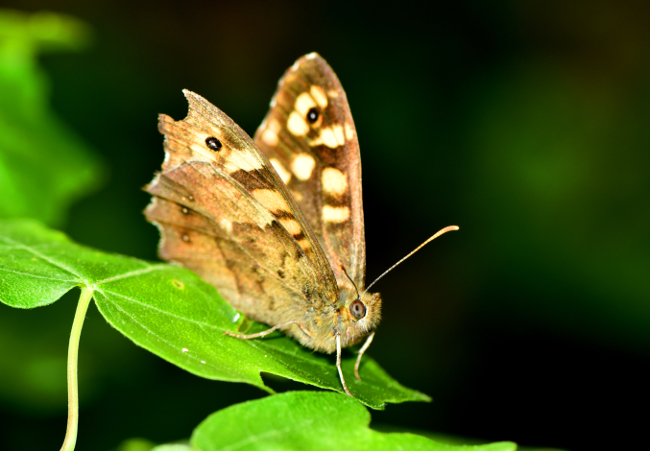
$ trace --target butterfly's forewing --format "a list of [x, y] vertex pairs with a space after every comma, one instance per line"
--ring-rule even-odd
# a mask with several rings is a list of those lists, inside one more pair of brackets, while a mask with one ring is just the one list
[[[166, 260], [175, 261], [193, 270], [216, 287], [231, 304], [252, 318], [270, 324], [276, 324], [297, 319], [310, 329], [310, 320], [296, 316], [296, 312], [304, 311], [306, 305], [315, 307], [336, 302], [337, 294], [336, 282], [325, 255], [294, 201], [267, 159], [243, 130], [221, 111], [196, 94], [184, 91], [189, 103], [189, 115], [181, 122], [161, 114], [159, 128], [165, 135], [166, 158], [160, 174], [145, 189], [155, 197], [145, 213], [150, 221], [156, 223], [161, 230], [160, 255]], [[289, 332], [307, 345], [305, 334], [293, 325]]]
[[347, 281], [341, 266], [345, 268], [359, 289], [363, 289], [365, 273], [365, 244], [361, 184], [361, 171], [358, 140], [346, 96], [337, 77], [327, 62], [315, 52], [301, 58], [286, 72], [271, 103], [271, 108], [255, 136], [256, 143], [267, 156], [285, 182], [318, 238], [340, 283]]

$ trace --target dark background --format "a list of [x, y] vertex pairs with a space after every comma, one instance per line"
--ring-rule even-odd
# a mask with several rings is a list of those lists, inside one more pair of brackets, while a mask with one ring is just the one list
[[[437, 240], [375, 286], [384, 296], [384, 318], [370, 352], [396, 380], [433, 396], [433, 404], [388, 405], [384, 412], [372, 412], [373, 422], [489, 440], [511, 440], [523, 445], [578, 449], [604, 449], [645, 442], [647, 425], [648, 385], [650, 378], [650, 126], [650, 9], [647, 1], [460, 1], [429, 4], [265, 1], [220, 2], [3, 0], [3, 6], [29, 11], [48, 10], [75, 15], [94, 28], [94, 45], [84, 53], [51, 54], [40, 59], [50, 77], [53, 109], [104, 159], [108, 174], [102, 188], [75, 205], [63, 229], [80, 243], [153, 261], [159, 234], [141, 216], [149, 198], [141, 189], [163, 162], [162, 138], [155, 129], [158, 112], [180, 119], [187, 113], [182, 87], [203, 94], [252, 135], [265, 113], [279, 77], [300, 55], [317, 50], [333, 66], [346, 90], [359, 134], [363, 164], [369, 282], [442, 226], [458, 224], [462, 230]], [[83, 331], [80, 354], [81, 417], [78, 449], [111, 449], [128, 437], [141, 436], [159, 442], [183, 439], [207, 414], [233, 403], [265, 396], [253, 387], [209, 381], [187, 374], [138, 348], [109, 327], [93, 307]], [[65, 367], [67, 340], [77, 298], [77, 292], [48, 307], [25, 312], [1, 306], [0, 449], [56, 449], [63, 440], [66, 410]], [[271, 379], [277, 390], [309, 388]]]

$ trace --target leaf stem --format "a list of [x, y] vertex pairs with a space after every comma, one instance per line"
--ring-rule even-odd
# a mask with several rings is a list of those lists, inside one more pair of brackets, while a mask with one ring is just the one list
[[74, 319], [71, 331], [68, 352], [67, 368], [68, 396], [68, 420], [65, 438], [60, 451], [73, 451], [76, 444], [79, 415], [78, 390], [78, 352], [81, 333], [87, 310], [94, 292], [93, 288], [83, 287], [81, 293]]

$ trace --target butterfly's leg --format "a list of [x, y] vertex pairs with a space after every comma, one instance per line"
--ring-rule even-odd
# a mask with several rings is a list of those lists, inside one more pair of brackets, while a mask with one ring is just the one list
[[358, 356], [355, 365], [355, 376], [360, 382], [361, 380], [358, 370], [359, 370], [361, 360], [362, 356], [368, 348], [372, 342], [374, 338], [375, 333], [374, 331], [369, 334], [369, 335], [365, 342], [361, 348], [358, 353]]
[[337, 362], [336, 363], [342, 385], [347, 395], [353, 397], [353, 396], [348, 389], [343, 376], [341, 365], [341, 351], [340, 336], [338, 333], [336, 336]]
[[291, 320], [277, 325], [270, 328], [264, 331], [258, 333], [252, 334], [237, 334], [233, 332], [229, 331], [224, 331], [223, 333], [230, 336], [241, 339], [251, 339], [256, 338], [263, 337], [281, 328], [290, 324], [296, 324], [306, 333], [310, 336], [312, 335], [299, 321], [295, 320]]

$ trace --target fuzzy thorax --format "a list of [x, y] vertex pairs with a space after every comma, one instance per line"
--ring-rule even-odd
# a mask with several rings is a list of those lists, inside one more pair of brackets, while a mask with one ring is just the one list
[[341, 347], [347, 347], [362, 341], [368, 334], [376, 329], [381, 317], [381, 299], [379, 293], [363, 293], [360, 299], [365, 309], [365, 316], [356, 319], [350, 307], [357, 299], [357, 293], [353, 295], [345, 290], [341, 290], [338, 302], [324, 311], [316, 312], [303, 316], [301, 322], [310, 332], [310, 336], [294, 323], [283, 329], [287, 334], [292, 336], [304, 345], [322, 352], [331, 353], [336, 350], [336, 334], [341, 335]]

